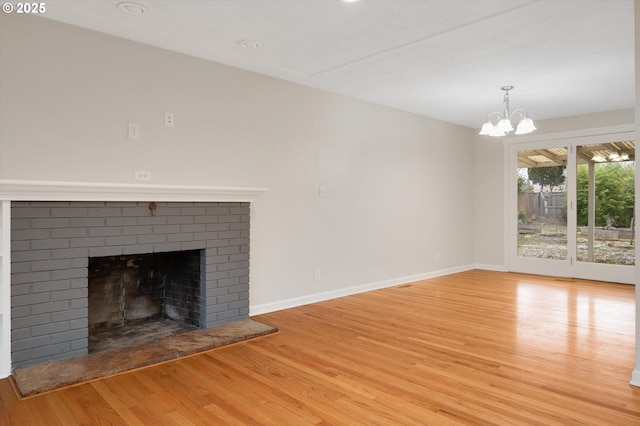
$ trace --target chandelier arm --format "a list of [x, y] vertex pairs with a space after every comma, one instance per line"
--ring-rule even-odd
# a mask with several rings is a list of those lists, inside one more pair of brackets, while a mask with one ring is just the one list
[[519, 121], [529, 116], [525, 109], [517, 109], [513, 111], [510, 116], [510, 119], [513, 123], [513, 119], [516, 114], [519, 114]]
[[496, 115], [496, 113], [498, 118], [496, 122], [496, 123], [500, 121], [501, 119], [505, 117], [503, 113], [501, 112], [495, 111], [488, 114], [488, 122], [492, 122], [491, 117]]

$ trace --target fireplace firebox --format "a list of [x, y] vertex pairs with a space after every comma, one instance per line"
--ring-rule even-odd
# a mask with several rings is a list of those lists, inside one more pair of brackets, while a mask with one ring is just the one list
[[[88, 330], [89, 338], [88, 353], [133, 342], [150, 341], [163, 336], [167, 331], [174, 335], [177, 330], [188, 330], [201, 327], [200, 284], [203, 279], [201, 272], [202, 250], [99, 257], [89, 258], [88, 287]], [[177, 322], [185, 326], [169, 323], [165, 320]]]

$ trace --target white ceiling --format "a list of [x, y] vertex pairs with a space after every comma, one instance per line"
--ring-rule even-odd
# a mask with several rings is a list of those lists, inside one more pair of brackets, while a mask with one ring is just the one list
[[[526, 108], [534, 120], [634, 107], [634, 35], [633, 0], [361, 0], [354, 4], [337, 0], [232, 0], [168, 1], [134, 0], [149, 9], [141, 15], [127, 14], [118, 9], [118, 0], [50, 1], [44, 17], [249, 70], [306, 85], [471, 127], [480, 127], [489, 112], [502, 109], [501, 85], [515, 85], [511, 95], [511, 108]], [[258, 41], [261, 48], [242, 48], [237, 42], [248, 39]]]

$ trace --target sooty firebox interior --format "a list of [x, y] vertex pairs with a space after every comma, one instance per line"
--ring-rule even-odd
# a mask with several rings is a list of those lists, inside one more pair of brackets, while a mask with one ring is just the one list
[[200, 288], [202, 268], [202, 250], [187, 251], [89, 258], [88, 316], [89, 334], [89, 353], [115, 347], [144, 343], [166, 336], [199, 328], [201, 324], [200, 307]]

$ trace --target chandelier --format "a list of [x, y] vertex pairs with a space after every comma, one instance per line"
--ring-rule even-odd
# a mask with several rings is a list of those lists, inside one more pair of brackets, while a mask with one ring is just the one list
[[[518, 119], [515, 134], [519, 135], [530, 133], [536, 129], [532, 120], [524, 109], [517, 109], [512, 112], [509, 111], [509, 91], [513, 89], [513, 86], [504, 86], [500, 89], [506, 92], [503, 100], [504, 108], [504, 112], [491, 112], [488, 116], [488, 121], [483, 125], [479, 134], [500, 137], [505, 136], [510, 132], [514, 130], [513, 124], [514, 118]], [[497, 121], [493, 124], [492, 119]]]

